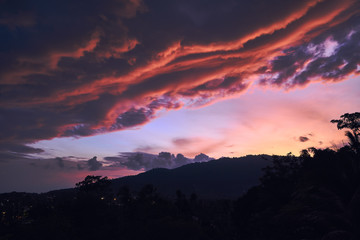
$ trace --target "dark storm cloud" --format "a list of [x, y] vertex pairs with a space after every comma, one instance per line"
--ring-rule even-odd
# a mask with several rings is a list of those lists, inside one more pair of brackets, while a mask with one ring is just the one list
[[[205, 45], [209, 43], [223, 41], [236, 40], [253, 32], [259, 29], [277, 22], [286, 20], [299, 10], [314, 5], [318, 1], [283, 1], [279, 0], [271, 1], [255, 1], [251, 0], [239, 1], [227, 0], [229, 1], [206, 1], [202, 0], [196, 1], [189, 0], [183, 1], [163, 1], [146, 1], [148, 11], [130, 22], [129, 32], [135, 35], [140, 35], [139, 41], [155, 47], [155, 49], [161, 49], [161, 46], [168, 45], [172, 40], [181, 39], [185, 45], [201, 44]], [[162, 38], [146, 38], [151, 34], [158, 34], [162, 34]], [[140, 25], [146, 22], [146, 28]]]
[[283, 51], [284, 55], [277, 57], [271, 61], [269, 67], [270, 71], [266, 71], [266, 75], [275, 77], [266, 78], [262, 83], [287, 87], [289, 88], [309, 84], [312, 80], [335, 81], [339, 81], [352, 74], [359, 74], [359, 70], [360, 58], [358, 54], [360, 47], [358, 43], [360, 39], [360, 16], [354, 16], [344, 23], [328, 31], [311, 41], [299, 46], [290, 48]]
[[[158, 111], [200, 106], [244, 92], [250, 85], [258, 80], [261, 85], [289, 88], [305, 85], [320, 79], [324, 81], [339, 81], [352, 74], [359, 73], [360, 8], [358, 1], [348, 0], [340, 1], [332, 0], [286, 1], [280, 0], [206, 1], [202, 0], [170, 1], [113, 0], [107, 1], [93, 0], [87, 1], [5, 0], [0, 2], [0, 137], [0, 148], [26, 153], [40, 153], [41, 150], [27, 148], [26, 144], [40, 140], [66, 136], [80, 137], [131, 128], [145, 124], [157, 116]], [[167, 158], [158, 156], [156, 165], [166, 166], [170, 164]], [[140, 164], [129, 168], [149, 168], [141, 159], [133, 159]]]
[[139, 152], [124, 152], [126, 153], [121, 153], [117, 156], [106, 157], [103, 159], [110, 163], [110, 166], [115, 167], [123, 166], [131, 170], [145, 170], [145, 171], [156, 168], [166, 168], [170, 169], [182, 166], [183, 165], [196, 162], [203, 162], [208, 161], [214, 159], [204, 154], [198, 154], [194, 159], [186, 158], [183, 154], [179, 154], [175, 155], [168, 152], [161, 152], [157, 155]]

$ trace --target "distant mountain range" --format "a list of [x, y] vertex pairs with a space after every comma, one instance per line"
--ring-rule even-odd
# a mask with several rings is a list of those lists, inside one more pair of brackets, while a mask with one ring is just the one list
[[156, 188], [158, 193], [162, 196], [172, 198], [176, 197], [176, 191], [179, 190], [187, 196], [195, 192], [199, 198], [218, 199], [233, 199], [242, 195], [251, 187], [259, 184], [259, 179], [262, 175], [262, 169], [269, 164], [272, 157], [268, 155], [248, 155], [248, 156], [237, 158], [223, 158], [206, 162], [188, 164], [174, 169], [157, 168], [137, 175], [124, 177], [112, 180], [112, 185], [114, 189], [118, 189], [123, 186], [127, 186], [131, 191], [138, 192], [144, 185], [151, 184]]

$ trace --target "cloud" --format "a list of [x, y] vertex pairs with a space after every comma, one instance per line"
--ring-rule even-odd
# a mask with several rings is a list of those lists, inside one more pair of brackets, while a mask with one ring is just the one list
[[299, 139], [300, 142], [305, 142], [309, 141], [309, 138], [305, 136], [300, 136]]
[[113, 163], [112, 166], [123, 166], [129, 169], [134, 170], [145, 170], [145, 171], [149, 170], [153, 168], [168, 167], [171, 165], [171, 154], [169, 153], [159, 153], [159, 156], [151, 154], [136, 152], [128, 152], [126, 153], [122, 153], [121, 152], [119, 156], [111, 157], [105, 157], [104, 160], [108, 161]]
[[1, 144], [0, 147], [0, 152], [2, 151], [6, 151], [14, 153], [31, 154], [41, 153], [45, 151], [44, 150], [39, 148], [35, 148], [28, 146], [20, 144]]
[[104, 158], [104, 160], [108, 161], [112, 167], [123, 166], [127, 167], [129, 169], [136, 170], [140, 170], [147, 169], [151, 160], [151, 159], [155, 157], [156, 156], [151, 154], [135, 153], [121, 153], [119, 156], [107, 157]]
[[44, 153], [44, 150], [39, 148], [34, 148], [26, 145], [14, 143], [5, 143], [7, 142], [0, 144], [0, 163], [8, 163], [12, 161], [22, 161], [24, 160], [30, 162], [37, 158], [33, 156], [36, 155]]
[[[94, 158], [93, 158], [88, 161], [81, 157], [69, 156], [63, 157], [39, 158], [17, 153], [0, 153], [0, 193], [13, 191], [42, 192], [58, 189], [70, 188], [74, 187], [76, 182], [80, 182], [88, 175], [93, 174], [93, 170], [89, 169], [91, 167], [99, 167], [99, 162]], [[137, 174], [138, 172], [127, 170], [122, 166], [120, 167], [102, 168], [97, 170], [98, 175], [108, 176], [110, 178], [115, 178], [123, 176]], [[89, 167], [89, 161], [92, 165]]]
[[198, 154], [194, 159], [186, 158], [183, 154], [179, 154], [175, 155], [168, 152], [161, 152], [157, 155], [139, 152], [128, 152], [124, 153], [121, 153], [117, 156], [112, 156], [103, 158], [113, 167], [123, 166], [131, 170], [142, 170], [146, 171], [150, 170], [154, 168], [166, 168], [170, 169], [182, 166], [183, 165], [196, 162], [201, 162], [208, 161], [213, 159], [204, 154]]
[[159, 148], [159, 147], [151, 145], [143, 145], [141, 146], [140, 146], [134, 149], [134, 152], [151, 152], [156, 149]]
[[[49, 3], [43, 0], [28, 4], [23, 0], [1, 1], [0, 38], [1, 55], [0, 60], [0, 136], [2, 148], [33, 153], [40, 150], [26, 148], [26, 144], [57, 137], [77, 137], [88, 136], [142, 126], [158, 116], [160, 112], [182, 108], [192, 108], [204, 106], [220, 100], [243, 94], [252, 85], [290, 89], [304, 86], [316, 81], [331, 82], [341, 81], [352, 74], [359, 74], [360, 59], [358, 55], [360, 35], [360, 2], [351, 0], [337, 1], [330, 0], [320, 1], [286, 1], [276, 0], [255, 4], [251, 1], [185, 1], [168, 1], [164, 2], [131, 0], [90, 1], [86, 3], [68, 0]], [[187, 144], [185, 139], [174, 139], [173, 144]], [[169, 163], [166, 158], [158, 157], [158, 165]], [[143, 160], [137, 160], [143, 167]]]
[[202, 153], [199, 153], [201, 154], [195, 156], [194, 161], [195, 162], [202, 162], [212, 160], [210, 159], [213, 159], [208, 156]]
[[196, 143], [196, 139], [190, 138], [174, 138], [172, 141], [175, 146], [181, 147], [189, 145], [194, 143], [195, 141]]
[[87, 165], [88, 165], [90, 171], [95, 171], [99, 170], [102, 166], [102, 163], [98, 161], [96, 156], [92, 158], [87, 161]]
[[191, 159], [187, 158], [182, 154], [180, 154], [180, 153], [176, 155], [175, 159], [173, 159], [174, 163], [174, 166], [178, 167], [184, 165], [191, 163]]
[[[340, 81], [351, 74], [359, 74], [357, 67], [360, 63], [360, 59], [353, 51], [359, 50], [358, 42], [360, 37], [360, 32], [342, 31], [338, 29], [331, 35], [322, 35], [313, 42], [301, 45], [284, 51], [284, 55], [274, 58], [269, 66], [269, 71], [263, 75], [268, 76], [268, 78], [263, 79], [263, 83], [276, 85], [291, 88], [308, 84], [312, 81], [320, 79], [325, 82]], [[358, 18], [348, 20], [347, 26], [354, 24], [353, 28], [357, 28]], [[343, 28], [346, 26], [338, 26]]]

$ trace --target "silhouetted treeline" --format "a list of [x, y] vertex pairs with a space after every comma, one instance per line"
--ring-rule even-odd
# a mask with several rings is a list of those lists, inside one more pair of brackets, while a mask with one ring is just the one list
[[[0, 227], [0, 239], [195, 239], [223, 239], [224, 234], [230, 234], [234, 232], [231, 225], [232, 202], [228, 200], [208, 201], [198, 199], [195, 193], [186, 197], [180, 190], [176, 191], [176, 198], [172, 200], [162, 198], [152, 185], [146, 185], [134, 196], [126, 186], [120, 188], [116, 194], [111, 191], [107, 179], [89, 175], [83, 182], [79, 183], [75, 194], [71, 197], [67, 196], [61, 199], [53, 198], [49, 195], [23, 194], [14, 193], [2, 195], [0, 201], [10, 204], [2, 206], [0, 211], [4, 212]], [[94, 178], [96, 182], [89, 184]], [[14, 203], [22, 205], [15, 207]], [[19, 195], [18, 199], [15, 195]]]
[[330, 121], [337, 124], [338, 129], [350, 129], [344, 133], [349, 138], [349, 144], [336, 151], [329, 149], [321, 149], [311, 148], [302, 151], [299, 158], [289, 154], [283, 157], [274, 157], [272, 164], [264, 169], [264, 174], [261, 178], [261, 184], [252, 188], [234, 204], [233, 218], [236, 231], [240, 239], [306, 239], [337, 240], [360, 239], [360, 146], [359, 142], [360, 128], [360, 112], [343, 114], [340, 118]]
[[252, 188], [236, 201], [228, 200], [209, 200], [199, 199], [196, 194], [186, 195], [179, 190], [174, 189], [175, 199], [169, 199], [161, 196], [153, 185], [147, 185], [135, 194], [124, 185], [115, 192], [111, 190], [109, 179], [96, 176], [89, 176], [77, 185], [76, 189], [60, 194], [53, 193], [43, 194], [11, 193], [1, 195], [1, 239], [96, 239], [100, 238], [115, 239], [292, 239], [360, 239], [360, 181], [359, 154], [347, 145], [337, 151], [326, 149], [314, 149], [304, 150], [299, 158], [289, 154], [285, 156], [274, 156], [271, 164], [263, 169], [264, 173], [260, 180], [261, 184]]
[[273, 165], [264, 169], [264, 175], [261, 179], [261, 184], [251, 189], [235, 203], [233, 215], [236, 228], [242, 239], [320, 239], [324, 240], [337, 239], [360, 239], [360, 184], [359, 166], [360, 156], [349, 147], [344, 147], [337, 151], [326, 149], [311, 149], [303, 151], [300, 157], [290, 155], [283, 157], [274, 157]]

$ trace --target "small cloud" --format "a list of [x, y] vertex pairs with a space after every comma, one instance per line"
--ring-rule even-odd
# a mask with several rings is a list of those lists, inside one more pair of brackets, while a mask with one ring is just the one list
[[67, 157], [62, 157], [63, 160], [70, 161], [86, 161], [87, 159], [83, 157], [69, 156], [65, 156]]
[[309, 138], [305, 136], [300, 136], [299, 139], [300, 142], [305, 142], [309, 141]]
[[101, 168], [102, 167], [102, 163], [98, 161], [97, 162], [97, 158], [96, 156], [87, 161], [87, 165], [89, 166], [89, 170], [91, 171], [95, 171]]
[[173, 144], [180, 147], [183, 146], [185, 146], [193, 143], [196, 140], [189, 138], [176, 138], [172, 140]]
[[125, 159], [123, 158], [125, 157], [118, 156], [120, 157], [115, 156], [112, 156], [108, 157], [104, 157], [104, 160], [111, 162], [114, 162], [112, 163], [116, 162], [120, 162]]
[[143, 145], [145, 146], [140, 146], [135, 149], [134, 151], [137, 152], [150, 152], [157, 148], [158, 147], [147, 145]]

